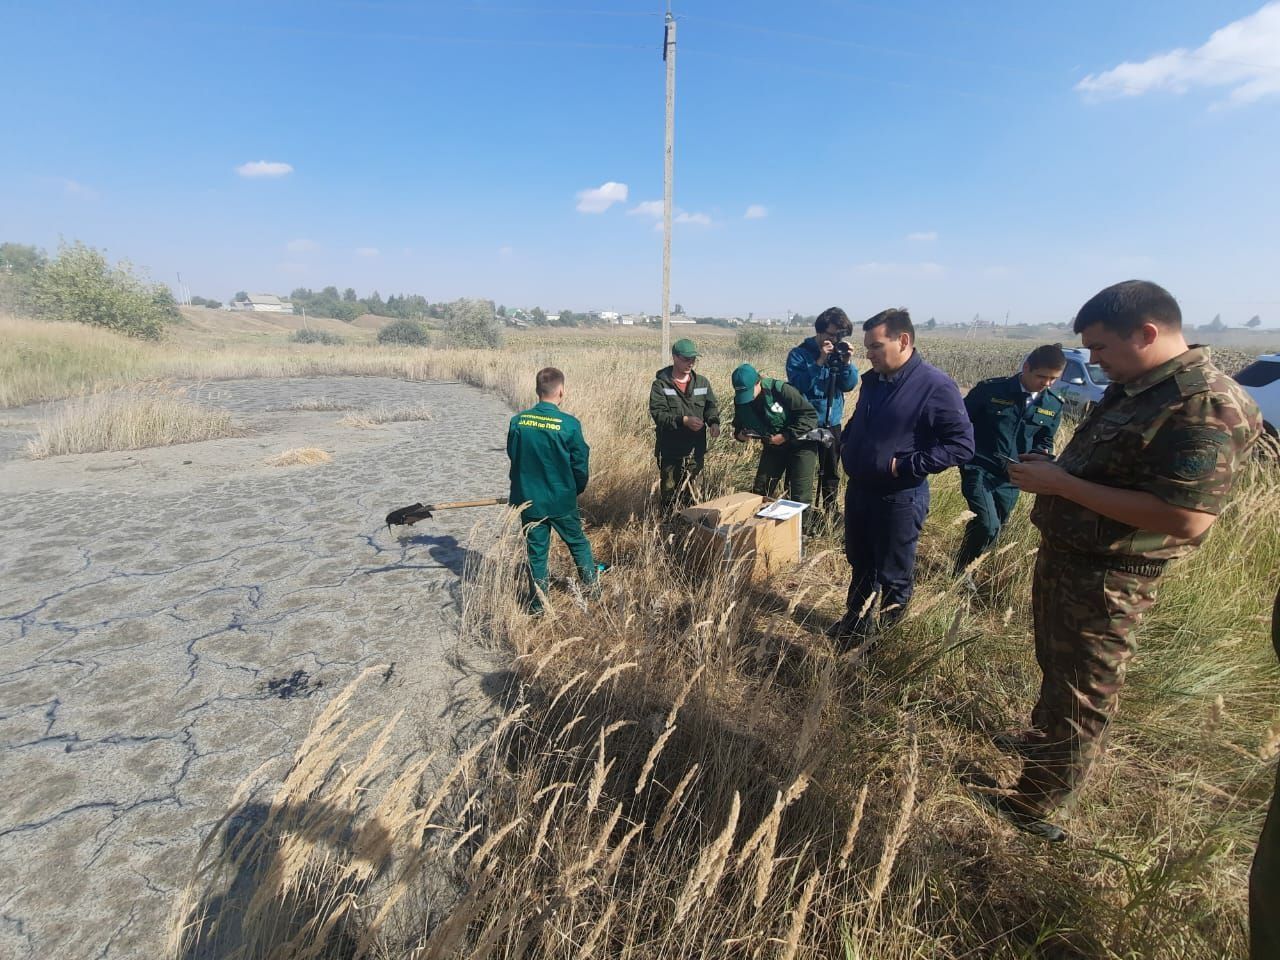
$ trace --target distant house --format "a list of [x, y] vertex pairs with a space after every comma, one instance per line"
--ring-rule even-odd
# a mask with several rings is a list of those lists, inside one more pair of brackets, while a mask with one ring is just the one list
[[546, 315], [546, 319], [547, 323], [551, 324], [555, 324], [559, 322], [561, 314], [550, 314]]
[[609, 323], [618, 323], [621, 319], [620, 313], [613, 311], [601, 311], [599, 315], [600, 320]]
[[696, 325], [696, 320], [682, 316], [672, 316], [669, 320], [670, 325]]
[[252, 293], [247, 295], [247, 299], [234, 301], [231, 305], [231, 309], [243, 311], [281, 313], [288, 313], [292, 314], [294, 309], [291, 301], [269, 294]]

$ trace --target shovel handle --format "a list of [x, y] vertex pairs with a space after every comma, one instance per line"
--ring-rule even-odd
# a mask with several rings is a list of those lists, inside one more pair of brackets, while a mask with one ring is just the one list
[[477, 500], [447, 502], [443, 503], [425, 505], [425, 509], [432, 511], [448, 509], [498, 505], [502, 505], [507, 503], [507, 497], [495, 497]]

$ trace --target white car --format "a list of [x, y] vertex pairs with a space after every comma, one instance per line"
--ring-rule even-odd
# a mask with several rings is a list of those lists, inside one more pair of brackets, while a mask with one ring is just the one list
[[1091, 404], [1100, 401], [1110, 381], [1099, 365], [1089, 362], [1089, 350], [1077, 348], [1063, 350], [1066, 360], [1063, 374], [1050, 388], [1062, 398], [1067, 409], [1078, 416]]
[[1280, 427], [1280, 353], [1262, 354], [1256, 360], [1235, 374], [1234, 378], [1256, 402], [1262, 413], [1266, 432], [1273, 438], [1277, 438], [1277, 431]]

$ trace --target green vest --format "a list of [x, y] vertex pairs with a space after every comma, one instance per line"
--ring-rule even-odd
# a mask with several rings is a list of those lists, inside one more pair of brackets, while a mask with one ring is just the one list
[[509, 504], [531, 503], [525, 515], [533, 518], [556, 517], [576, 513], [578, 496], [586, 489], [589, 475], [589, 449], [583, 437], [580, 423], [575, 417], [562, 412], [556, 404], [542, 400], [533, 407], [514, 416], [510, 422], [507, 443], [507, 452], [511, 462]]

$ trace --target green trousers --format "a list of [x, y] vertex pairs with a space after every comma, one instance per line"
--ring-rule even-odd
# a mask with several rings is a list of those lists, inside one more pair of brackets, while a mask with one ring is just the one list
[[556, 532], [569, 549], [581, 580], [589, 586], [596, 584], [597, 572], [590, 544], [583, 530], [579, 513], [575, 509], [573, 513], [555, 517], [540, 518], [522, 514], [528, 559], [530, 594], [530, 607], [536, 610], [542, 607], [539, 592], [546, 594], [549, 586], [548, 567], [548, 558], [552, 529]]
[[953, 571], [958, 575], [975, 559], [994, 545], [1002, 528], [1015, 508], [1020, 492], [1005, 476], [998, 476], [978, 466], [966, 465], [960, 468], [962, 494], [975, 516], [968, 521]]
[[[786, 499], [813, 505], [815, 477], [818, 461], [816, 444], [809, 442], [776, 445], [764, 444], [752, 489], [753, 493], [763, 496], [773, 496], [785, 474], [786, 484]], [[805, 511], [806, 518], [813, 511]]]
[[667, 515], [678, 506], [687, 505], [693, 501], [691, 486], [695, 484], [704, 466], [705, 449], [672, 446], [657, 448], [656, 455], [660, 476], [660, 499], [662, 512]]

